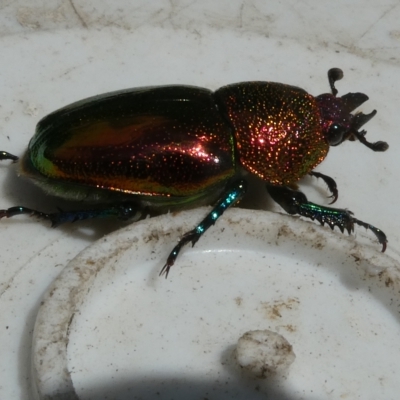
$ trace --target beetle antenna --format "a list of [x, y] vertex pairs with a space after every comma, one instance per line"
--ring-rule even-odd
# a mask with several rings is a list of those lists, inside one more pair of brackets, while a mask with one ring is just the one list
[[333, 95], [336, 96], [338, 92], [334, 85], [336, 81], [341, 80], [343, 77], [343, 72], [341, 69], [337, 68], [332, 68], [328, 70], [328, 78], [330, 87]]
[[378, 141], [373, 143], [369, 142], [365, 137], [366, 133], [365, 129], [361, 131], [357, 131], [353, 132], [353, 135], [363, 144], [367, 147], [376, 152], [381, 152], [386, 151], [389, 147], [388, 143], [383, 141]]
[[367, 132], [364, 130], [359, 131], [359, 129], [376, 115], [376, 110], [374, 110], [368, 114], [359, 113], [354, 116], [352, 127], [352, 132], [353, 136], [359, 140], [363, 144], [372, 150], [378, 152], [382, 152], [387, 150], [389, 146], [387, 142], [380, 141], [372, 143], [366, 140], [365, 136]]

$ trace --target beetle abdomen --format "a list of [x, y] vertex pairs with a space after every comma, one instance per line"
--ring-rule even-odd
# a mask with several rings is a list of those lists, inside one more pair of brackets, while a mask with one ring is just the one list
[[328, 144], [323, 136], [318, 105], [313, 97], [303, 90], [299, 88], [277, 83], [263, 82], [246, 82], [226, 86], [215, 92], [216, 100], [218, 105], [232, 125], [237, 144], [238, 156], [241, 164], [249, 171], [257, 175], [267, 182], [276, 185], [287, 185], [295, 182], [308, 173], [325, 158], [329, 148]]
[[234, 146], [232, 133], [213, 102], [212, 92], [201, 88], [186, 86], [167, 86], [162, 87], [137, 89], [112, 93], [78, 102], [54, 112], [40, 121], [35, 134], [30, 143], [27, 155], [38, 179], [54, 178], [60, 181], [130, 194], [188, 197], [194, 196], [230, 178], [235, 172]]

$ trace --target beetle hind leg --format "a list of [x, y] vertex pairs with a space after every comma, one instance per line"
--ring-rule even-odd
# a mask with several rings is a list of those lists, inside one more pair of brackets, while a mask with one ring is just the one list
[[0, 160], [12, 160], [14, 162], [18, 161], [19, 159], [20, 158], [12, 154], [5, 151], [0, 151]]
[[193, 247], [195, 244], [205, 232], [208, 229], [213, 225], [224, 212], [226, 210], [241, 200], [245, 194], [247, 189], [247, 182], [241, 179], [234, 182], [227, 187], [220, 199], [208, 215], [192, 230], [184, 234], [177, 244], [170, 253], [165, 264], [160, 272], [160, 276], [164, 274], [167, 279], [171, 267], [173, 266], [183, 246], [190, 242], [191, 242]]
[[67, 211], [59, 210], [58, 212], [50, 213], [46, 213], [21, 206], [15, 206], [5, 210], [0, 210], [0, 219], [5, 217], [10, 218], [19, 215], [25, 214], [42, 219], [47, 220], [51, 222], [52, 227], [56, 227], [67, 222], [74, 222], [89, 219], [109, 217], [115, 217], [124, 220], [137, 218], [141, 216], [140, 208], [136, 204], [126, 203], [115, 205], [107, 205], [94, 209], [77, 210]]
[[277, 202], [284, 210], [290, 214], [297, 214], [304, 217], [319, 221], [323, 226], [325, 223], [333, 230], [336, 225], [343, 233], [345, 229], [350, 235], [354, 230], [354, 224], [356, 224], [370, 230], [374, 233], [382, 247], [382, 252], [386, 251], [387, 238], [384, 232], [370, 224], [364, 222], [353, 217], [353, 213], [344, 209], [339, 209], [321, 206], [308, 201], [306, 197], [302, 192], [293, 190], [287, 187], [280, 187], [269, 185], [267, 185], [267, 189], [273, 200]]

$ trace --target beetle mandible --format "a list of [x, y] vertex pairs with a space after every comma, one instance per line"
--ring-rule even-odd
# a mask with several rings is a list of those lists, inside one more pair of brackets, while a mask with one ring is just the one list
[[[350, 93], [338, 98], [335, 82], [343, 78], [343, 72], [336, 67], [327, 71], [331, 92], [314, 97], [301, 88], [273, 82], [243, 82], [222, 87], [214, 92], [200, 87], [178, 85], [137, 88], [109, 93], [82, 100], [55, 111], [40, 120], [26, 152], [20, 161], [20, 173], [31, 178], [48, 193], [72, 200], [86, 201], [89, 205], [82, 210], [47, 213], [20, 206], [0, 210], [0, 218], [26, 214], [50, 221], [53, 227], [64, 223], [93, 218], [112, 216], [125, 219], [194, 207], [205, 204], [214, 204], [210, 213], [192, 230], [183, 235], [168, 257], [160, 273], [167, 276], [182, 247], [190, 242], [194, 245], [228, 208], [238, 203], [245, 196], [247, 185], [246, 176], [252, 173], [264, 181], [268, 193], [286, 212], [309, 218], [350, 233], [356, 224], [371, 230], [386, 251], [387, 236], [379, 229], [354, 217], [351, 211], [322, 206], [309, 202], [304, 194], [296, 189], [296, 183], [307, 174], [323, 179], [331, 192], [332, 204], [338, 197], [337, 185], [331, 177], [312, 170], [326, 157], [330, 146], [336, 146], [347, 140], [357, 140], [374, 151], [384, 151], [389, 147], [386, 142], [367, 142], [366, 131], [359, 129], [376, 114], [351, 113], [369, 98], [364, 93]], [[2, 150], [0, 160], [18, 161], [18, 157]]]

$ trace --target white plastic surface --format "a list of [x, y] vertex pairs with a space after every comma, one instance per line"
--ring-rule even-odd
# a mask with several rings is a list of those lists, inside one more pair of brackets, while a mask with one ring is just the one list
[[[175, 83], [197, 85], [215, 89], [225, 84], [245, 80], [271, 80], [300, 86], [315, 95], [328, 91], [326, 72], [330, 67], [341, 67], [345, 78], [336, 84], [340, 94], [359, 91], [369, 94], [370, 99], [362, 108], [365, 113], [377, 108], [378, 114], [366, 125], [369, 141], [386, 140], [391, 146], [386, 154], [375, 154], [358, 143], [347, 143], [333, 149], [318, 170], [335, 178], [339, 186], [340, 197], [335, 206], [352, 209], [357, 217], [382, 228], [389, 237], [387, 254], [398, 263], [400, 238], [398, 200], [400, 193], [398, 182], [400, 137], [399, 90], [400, 41], [398, 24], [400, 9], [396, 0], [381, 3], [371, 0], [350, 3], [346, 1], [307, 3], [290, 0], [285, 2], [256, 0], [247, 2], [237, 0], [192, 2], [184, 0], [172, 1], [119, 0], [113, 1], [39, 1], [18, 0], [2, 4], [0, 11], [0, 149], [22, 156], [39, 119], [50, 112], [73, 101], [104, 92], [130, 87]], [[0, 221], [0, 399], [31, 399], [31, 370], [32, 332], [43, 295], [56, 277], [81, 250], [122, 225], [116, 222], [90, 222], [53, 229], [26, 217]], [[397, 399], [389, 394], [400, 387], [390, 376], [400, 365], [386, 363], [380, 344], [390, 345], [395, 359], [399, 353], [397, 312], [394, 307], [399, 297], [391, 288], [391, 280], [384, 279], [390, 287], [382, 286], [377, 295], [360, 300], [365, 307], [360, 318], [366, 316], [374, 328], [376, 315], [369, 309], [382, 302], [385, 333], [369, 339], [369, 358], [381, 366], [382, 380], [361, 374], [347, 386], [350, 398]], [[325, 334], [335, 328], [346, 332], [350, 322], [356, 331], [343, 338], [332, 335], [335, 355], [346, 357], [347, 345], [351, 348], [360, 336], [374, 330], [358, 323], [358, 319], [340, 320], [354, 307], [350, 295], [375, 284], [377, 278], [357, 274], [350, 286], [341, 279], [328, 287], [342, 292], [338, 296], [342, 308], [336, 311], [330, 297], [327, 301], [324, 290], [318, 291], [312, 301], [301, 300], [302, 315], [311, 315], [318, 319], [331, 312], [335, 317], [333, 325], [310, 326], [305, 338], [313, 334], [313, 354], [323, 362], [326, 357]], [[308, 259], [315, 249], [306, 244], [294, 247], [295, 256], [280, 260], [280, 247], [268, 246], [278, 261], [271, 260], [270, 273], [245, 272], [246, 279], [252, 279], [252, 274], [265, 285], [252, 295], [254, 303], [262, 301], [261, 293], [276, 293], [267, 301], [286, 299], [293, 294], [285, 290], [299, 285], [299, 274], [308, 268], [298, 261]], [[24, 180], [16, 178], [16, 167], [0, 162], [0, 209], [20, 204], [47, 211], [69, 207], [65, 202], [48, 198]], [[165, 290], [179, 291], [187, 282], [178, 282], [185, 265], [179, 263], [171, 276], [172, 283], [156, 279], [157, 271], [176, 238], [176, 234], [158, 253], [157, 264], [152, 270], [155, 282]], [[215, 305], [221, 288], [231, 284], [232, 275], [215, 280], [211, 273], [208, 281], [201, 281], [204, 288], [211, 287], [194, 305], [200, 305], [207, 301]], [[318, 382], [327, 382], [323, 398], [339, 398], [335, 385], [343, 364], [334, 363], [331, 372], [318, 376]], [[306, 178], [303, 189], [312, 201], [326, 205], [326, 186], [319, 181]], [[258, 253], [253, 254], [250, 247], [247, 252], [218, 254], [226, 266], [239, 256], [247, 256], [246, 269], [256, 263]], [[297, 269], [301, 270], [277, 293], [272, 290], [282, 274], [282, 265]], [[379, 256], [379, 247], [372, 236], [357, 227], [354, 240], [361, 245], [372, 245]], [[279, 210], [268, 199], [257, 202], [259, 192], [251, 193], [251, 202], [272, 210]], [[228, 302], [214, 310], [229, 316]], [[340, 246], [335, 250], [340, 260], [348, 255]], [[218, 223], [209, 236], [214, 239], [223, 225]], [[312, 358], [308, 375], [313, 377], [317, 369]], [[201, 240], [198, 244], [205, 251], [213, 243]], [[230, 339], [233, 344], [243, 332], [237, 325], [237, 334]], [[371, 387], [370, 397], [357, 394]], [[241, 388], [243, 380], [239, 380], [229, 389]], [[319, 274], [315, 273], [312, 281], [318, 288]], [[204, 257], [217, 257], [218, 248]], [[348, 240], [337, 231], [332, 237]], [[236, 272], [238, 284], [245, 278]], [[221, 338], [229, 326], [215, 335]], [[389, 292], [393, 303], [385, 304]], [[353, 270], [346, 260], [344, 270]], [[304, 233], [304, 242], [309, 243], [308, 233]], [[329, 241], [320, 255], [329, 250]], [[363, 370], [364, 357], [357, 368]], [[147, 307], [141, 292], [142, 307]], [[168, 364], [168, 372], [171, 377], [174, 373]], [[222, 344], [213, 355], [220, 354]], [[140, 268], [134, 268], [132, 274], [137, 274]], [[74, 360], [77, 371], [80, 360]]]
[[[229, 210], [213, 230], [208, 231], [193, 249], [185, 248], [166, 280], [158, 275], [172, 244], [203, 217], [207, 210], [203, 208], [174, 216], [168, 215], [137, 223], [97, 241], [69, 264], [50, 288], [37, 317], [32, 348], [33, 373], [39, 400], [64, 398], [85, 400], [147, 398], [201, 398], [211, 394], [219, 399], [262, 399], [271, 394], [278, 399], [322, 399], [334, 392], [336, 398], [396, 398], [400, 350], [395, 350], [400, 339], [398, 310], [400, 303], [394, 296], [400, 289], [400, 272], [398, 262], [376, 251], [373, 241], [360, 247], [354, 237], [341, 237], [329, 231], [291, 217], [262, 211]], [[283, 335], [293, 348], [296, 357], [286, 379], [259, 379], [242, 372], [235, 359], [236, 343], [246, 331], [268, 329]]]

